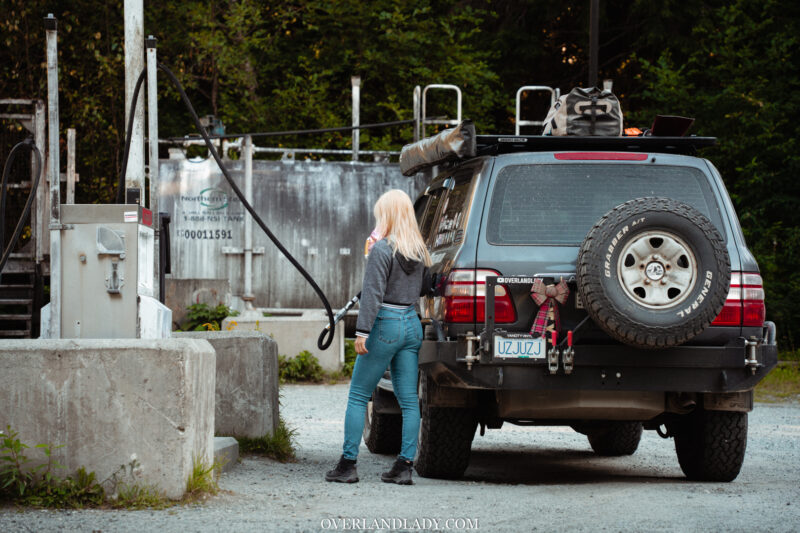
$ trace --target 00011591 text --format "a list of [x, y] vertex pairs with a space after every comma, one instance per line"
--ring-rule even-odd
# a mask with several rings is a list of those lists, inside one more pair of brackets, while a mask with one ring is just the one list
[[218, 229], [214, 230], [209, 229], [209, 230], [177, 230], [177, 236], [186, 239], [198, 239], [221, 240], [223, 239], [228, 240], [232, 239], [232, 230], [222, 230]]

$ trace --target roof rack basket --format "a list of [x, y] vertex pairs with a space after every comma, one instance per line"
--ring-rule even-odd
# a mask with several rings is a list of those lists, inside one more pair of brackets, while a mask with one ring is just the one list
[[523, 120], [521, 118], [521, 97], [524, 92], [550, 92], [550, 106], [552, 106], [560, 96], [560, 89], [554, 89], [548, 86], [532, 86], [523, 86], [519, 88], [516, 94], [516, 110], [515, 131], [515, 135], [520, 135], [520, 126], [533, 126], [544, 127], [544, 120], [539, 121]]

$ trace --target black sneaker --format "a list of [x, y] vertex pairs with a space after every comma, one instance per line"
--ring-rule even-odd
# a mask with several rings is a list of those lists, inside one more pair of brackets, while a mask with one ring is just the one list
[[413, 485], [412, 476], [413, 461], [406, 460], [398, 457], [392, 467], [390, 471], [381, 474], [381, 481], [388, 483], [394, 483], [402, 485]]
[[351, 483], [355, 483], [359, 481], [356, 466], [356, 460], [347, 459], [343, 455], [334, 469], [329, 471], [325, 475], [325, 480], [330, 482]]

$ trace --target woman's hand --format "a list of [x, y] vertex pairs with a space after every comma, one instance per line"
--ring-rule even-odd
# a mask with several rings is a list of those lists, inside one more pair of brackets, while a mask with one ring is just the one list
[[355, 344], [355, 350], [358, 355], [364, 355], [368, 353], [366, 347], [366, 338], [358, 336], [360, 337], [356, 337]]

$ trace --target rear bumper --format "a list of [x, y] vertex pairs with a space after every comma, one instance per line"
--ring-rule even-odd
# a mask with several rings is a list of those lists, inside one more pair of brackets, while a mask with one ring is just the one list
[[440, 386], [471, 389], [500, 390], [579, 390], [606, 391], [646, 391], [714, 393], [750, 391], [777, 363], [777, 345], [764, 343], [755, 347], [758, 364], [754, 371], [745, 364], [747, 350], [744, 339], [740, 338], [726, 346], [681, 346], [667, 349], [648, 351], [622, 345], [575, 345], [574, 369], [570, 375], [565, 374], [562, 367], [556, 374], [549, 373], [546, 360], [536, 359], [513, 360], [492, 358], [484, 354], [469, 369], [465, 360], [467, 345], [465, 341], [423, 341], [419, 354], [419, 366], [433, 377]]

